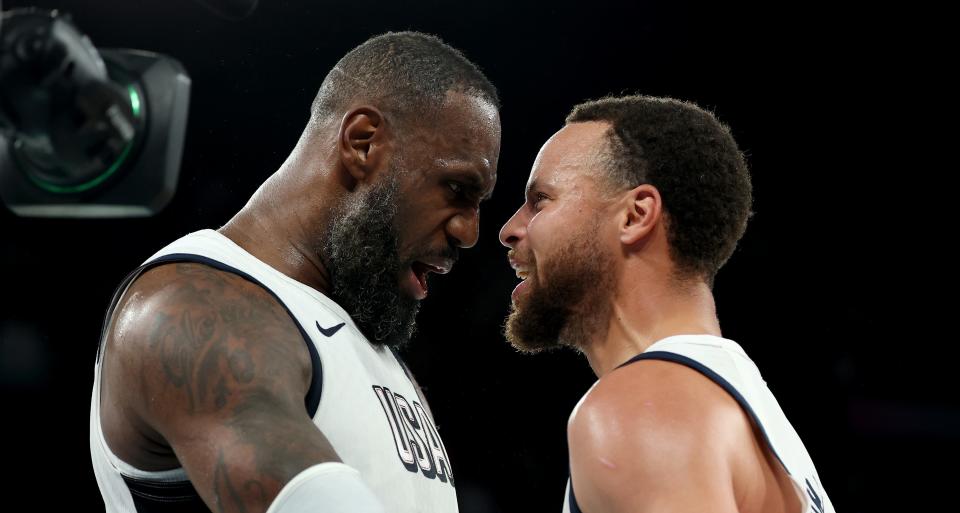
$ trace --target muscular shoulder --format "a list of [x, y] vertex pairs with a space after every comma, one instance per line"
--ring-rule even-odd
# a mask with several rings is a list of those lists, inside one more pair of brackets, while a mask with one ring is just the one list
[[[749, 441], [750, 425], [738, 404], [723, 389], [696, 371], [675, 363], [659, 361], [640, 361], [614, 371], [603, 377], [584, 397], [571, 416], [568, 428], [572, 474], [578, 494], [609, 498], [624, 493], [632, 496], [619, 498], [630, 503], [679, 492], [671, 488], [682, 483], [688, 486], [695, 482], [707, 493], [716, 485], [715, 494], [722, 496], [727, 493], [718, 484], [731, 482], [730, 454]], [[664, 476], [675, 476], [679, 481], [666, 480]], [[635, 495], [644, 493], [651, 495], [645, 499]]]
[[[311, 372], [310, 358], [298, 328], [282, 305], [263, 288], [239, 276], [194, 263], [179, 263], [160, 266], [147, 271], [129, 287], [115, 313], [108, 335], [107, 360], [127, 392], [140, 398], [145, 404], [160, 408], [165, 404], [185, 404], [192, 412], [213, 411], [224, 408], [236, 391], [249, 384], [307, 390]], [[159, 396], [177, 395], [179, 401], [153, 401]], [[163, 415], [158, 410], [151, 415]]]
[[584, 396], [572, 414], [570, 428], [591, 428], [593, 421], [602, 418], [605, 424], [612, 423], [627, 428], [650, 430], [665, 425], [673, 426], [668, 432], [680, 435], [684, 432], [698, 434], [729, 422], [732, 413], [734, 418], [739, 416], [740, 409], [735, 400], [719, 386], [699, 372], [682, 365], [664, 361], [648, 360], [634, 363], [611, 372], [599, 380], [591, 390]]
[[196, 264], [169, 264], [147, 271], [129, 287], [114, 317], [103, 364], [102, 423], [107, 440], [117, 455], [139, 467], [160, 470], [181, 466], [209, 509], [221, 511], [264, 511], [286, 483], [303, 470], [321, 462], [340, 461], [335, 450], [307, 413], [304, 402], [312, 368], [309, 353], [296, 323], [270, 293], [240, 277]]

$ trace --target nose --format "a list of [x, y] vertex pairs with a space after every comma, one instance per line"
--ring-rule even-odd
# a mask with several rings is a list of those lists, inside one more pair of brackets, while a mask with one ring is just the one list
[[457, 213], [447, 222], [447, 232], [450, 237], [455, 240], [457, 246], [463, 248], [471, 248], [477, 243], [479, 236], [479, 209], [467, 209]]
[[520, 207], [503, 226], [499, 233], [499, 239], [502, 245], [513, 249], [517, 243], [525, 233], [525, 226], [520, 217], [524, 207]]

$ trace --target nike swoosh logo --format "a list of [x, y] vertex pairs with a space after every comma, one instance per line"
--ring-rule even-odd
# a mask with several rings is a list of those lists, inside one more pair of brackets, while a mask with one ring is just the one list
[[318, 329], [323, 335], [327, 337], [331, 337], [341, 329], [346, 323], [341, 323], [336, 325], [329, 328], [324, 328], [316, 321], [316, 325]]

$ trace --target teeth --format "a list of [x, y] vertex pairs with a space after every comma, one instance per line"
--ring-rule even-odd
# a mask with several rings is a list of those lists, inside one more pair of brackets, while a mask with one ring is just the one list
[[529, 273], [528, 271], [520, 270], [516, 270], [516, 276], [521, 279], [526, 279]]

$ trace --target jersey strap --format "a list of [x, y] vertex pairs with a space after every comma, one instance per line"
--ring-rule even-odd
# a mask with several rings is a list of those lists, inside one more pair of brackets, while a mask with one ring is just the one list
[[[617, 367], [618, 368], [643, 360], [656, 360], [667, 361], [680, 364], [697, 371], [721, 387], [735, 399], [744, 411], [748, 413], [754, 423], [760, 430], [763, 435], [767, 445], [777, 458], [786, 471], [787, 468], [771, 443], [763, 426], [758, 417], [750, 405], [740, 392], [728, 381], [710, 368], [695, 360], [683, 355], [667, 351], [651, 351], [639, 354]], [[569, 489], [568, 500], [570, 513], [583, 513], [576, 501], [572, 480]]]
[[616, 368], [620, 368], [635, 362], [645, 360], [656, 360], [667, 361], [680, 364], [695, 370], [705, 376], [718, 385], [734, 398], [744, 411], [748, 413], [753, 422], [760, 430], [763, 435], [767, 445], [789, 475], [788, 468], [780, 457], [767, 434], [765, 429], [759, 418], [749, 403], [736, 387], [716, 372], [698, 361], [683, 355], [667, 351], [651, 351], [638, 354]]
[[[157, 266], [174, 263], [197, 263], [239, 276], [261, 287], [267, 292], [284, 308], [299, 330], [308, 348], [312, 364], [312, 374], [310, 386], [304, 400], [305, 408], [310, 418], [314, 417], [318, 409], [322, 390], [322, 372], [321, 361], [317, 349], [300, 322], [275, 292], [251, 275], [233, 267], [205, 256], [185, 253], [163, 255], [146, 263], [127, 275], [115, 293], [108, 310], [101, 337], [101, 345], [97, 352], [99, 360], [113, 311], [129, 285], [138, 277], [148, 270]], [[137, 513], [210, 513], [190, 481], [165, 482], [139, 479], [122, 474], [124, 482], [129, 490]]]

